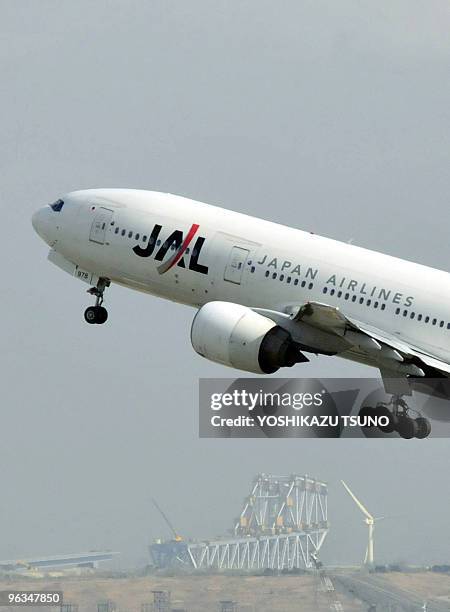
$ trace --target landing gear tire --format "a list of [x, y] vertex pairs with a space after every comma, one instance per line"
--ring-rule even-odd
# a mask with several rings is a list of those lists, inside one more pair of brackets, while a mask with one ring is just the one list
[[97, 306], [97, 319], [96, 323], [99, 324], [103, 324], [107, 321], [108, 317], [108, 311], [103, 306], [99, 306], [98, 308]]
[[100, 306], [91, 306], [86, 309], [84, 315], [85, 321], [90, 324], [101, 324], [105, 323], [108, 317], [108, 312], [104, 307]]
[[[358, 415], [361, 422], [363, 419], [363, 423], [367, 418], [373, 418], [376, 416], [376, 412], [375, 408], [368, 406], [363, 406], [360, 410]], [[363, 425], [361, 426], [365, 429], [370, 429], [374, 426], [370, 425]]]
[[97, 321], [96, 322], [97, 316], [97, 307], [93, 306], [91, 306], [86, 309], [84, 313], [84, 318], [87, 323], [91, 324], [95, 324]]
[[109, 279], [104, 278], [100, 278], [96, 286], [89, 289], [88, 293], [96, 297], [95, 305], [87, 308], [84, 314], [85, 321], [90, 324], [104, 324], [108, 318], [108, 311], [102, 306], [104, 291], [110, 284]]
[[[377, 417], [377, 425], [361, 425], [361, 429], [366, 437], [377, 437], [376, 431], [377, 429], [384, 434], [391, 434], [395, 432], [403, 439], [410, 439], [414, 438], [421, 439], [427, 438], [430, 434], [431, 430], [431, 425], [430, 421], [415, 410], [416, 418], [409, 416], [411, 410], [404, 398], [398, 395], [393, 395], [390, 400], [386, 402], [382, 401], [377, 403], [376, 407], [364, 406], [360, 409], [359, 414], [360, 420], [364, 419]], [[384, 417], [385, 424], [379, 424], [380, 417]]]
[[403, 439], [411, 439], [417, 436], [418, 430], [419, 432], [419, 427], [416, 420], [412, 419], [408, 416], [404, 415], [399, 415], [396, 430]]
[[421, 439], [428, 437], [431, 431], [431, 424], [429, 420], [423, 417], [419, 417], [415, 419], [415, 420], [417, 427], [418, 430], [415, 436], [416, 438]]
[[378, 425], [378, 429], [382, 432], [388, 434], [392, 433], [396, 430], [398, 423], [398, 419], [397, 415], [393, 414], [386, 406], [378, 406], [376, 409], [376, 413], [377, 417], [385, 417], [388, 419], [388, 423], [385, 425]]

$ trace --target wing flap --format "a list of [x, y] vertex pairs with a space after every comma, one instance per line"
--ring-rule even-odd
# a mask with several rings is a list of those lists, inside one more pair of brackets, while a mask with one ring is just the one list
[[438, 370], [447, 374], [450, 374], [450, 365], [416, 347], [401, 340], [392, 335], [362, 323], [358, 323], [361, 330], [365, 333], [370, 335], [393, 349], [404, 358], [411, 357], [417, 357], [425, 364], [430, 367]]
[[292, 309], [291, 320], [306, 323], [312, 327], [333, 335], [337, 335], [344, 339], [356, 350], [369, 354], [371, 358], [375, 358], [380, 369], [393, 367], [397, 371], [422, 376], [426, 375], [420, 367], [421, 363], [447, 376], [450, 375], [450, 365], [388, 332], [374, 327], [347, 316], [338, 308], [321, 302], [310, 302]]

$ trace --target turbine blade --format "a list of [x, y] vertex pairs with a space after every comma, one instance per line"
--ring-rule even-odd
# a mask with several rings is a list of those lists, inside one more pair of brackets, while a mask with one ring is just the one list
[[387, 516], [375, 517], [374, 519], [375, 521], [380, 520], [401, 519], [405, 517], [401, 515], [385, 515]]
[[374, 520], [374, 518], [364, 506], [357, 498], [350, 489], [346, 483], [342, 480], [341, 481], [342, 484], [356, 504], [358, 506], [365, 516], [371, 520]]

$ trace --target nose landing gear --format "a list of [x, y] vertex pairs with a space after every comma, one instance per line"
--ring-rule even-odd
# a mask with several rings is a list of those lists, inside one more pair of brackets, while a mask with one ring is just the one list
[[102, 306], [103, 302], [103, 295], [106, 288], [110, 285], [110, 281], [104, 278], [100, 278], [96, 286], [90, 288], [87, 292], [97, 297], [95, 305], [87, 308], [84, 313], [84, 318], [87, 323], [92, 324], [104, 324], [108, 317], [107, 309]]
[[386, 425], [379, 425], [378, 429], [384, 433], [392, 433], [395, 431], [404, 439], [416, 438], [421, 439], [428, 437], [431, 431], [431, 425], [429, 420], [423, 417], [418, 413], [417, 417], [413, 418], [408, 415], [411, 409], [400, 395], [393, 395], [389, 402], [380, 402], [374, 407], [362, 407], [359, 413], [359, 417], [385, 417], [389, 420]]

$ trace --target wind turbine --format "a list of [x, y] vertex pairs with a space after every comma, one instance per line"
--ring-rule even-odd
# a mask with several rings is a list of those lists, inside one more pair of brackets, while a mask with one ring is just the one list
[[368, 543], [365, 556], [364, 563], [367, 566], [371, 567], [374, 563], [374, 527], [376, 521], [381, 520], [386, 517], [373, 517], [361, 502], [357, 498], [353, 493], [345, 482], [342, 479], [341, 482], [348, 493], [354, 501], [358, 507], [365, 516], [365, 522], [368, 527]]

